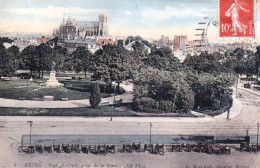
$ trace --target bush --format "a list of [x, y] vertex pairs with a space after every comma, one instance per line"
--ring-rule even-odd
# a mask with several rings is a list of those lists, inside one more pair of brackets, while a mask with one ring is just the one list
[[166, 113], [169, 112], [173, 112], [174, 111], [173, 108], [173, 103], [170, 101], [161, 101], [159, 102], [160, 106], [159, 109], [164, 112]]
[[139, 111], [146, 112], [153, 112], [157, 111], [157, 110], [159, 106], [159, 105], [154, 99], [147, 97], [140, 97], [142, 98], [137, 98], [135, 101], [135, 103], [134, 108]]
[[94, 84], [92, 91], [91, 90], [91, 95], [89, 100], [92, 107], [95, 108], [99, 107], [99, 105], [101, 101], [101, 96], [100, 89], [98, 84], [96, 84], [95, 86]]

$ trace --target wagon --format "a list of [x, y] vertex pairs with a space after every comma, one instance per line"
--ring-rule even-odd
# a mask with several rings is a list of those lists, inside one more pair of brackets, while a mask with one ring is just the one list
[[72, 144], [71, 147], [71, 152], [78, 153], [80, 153], [80, 148], [79, 144]]
[[258, 150], [257, 145], [253, 143], [253, 144], [249, 146], [249, 152], [258, 152]]
[[243, 151], [249, 151], [249, 143], [247, 142], [241, 142], [240, 145], [240, 149], [241, 153]]
[[223, 148], [223, 154], [231, 154], [231, 148], [229, 146], [225, 145]]
[[224, 152], [224, 147], [220, 145], [215, 145], [211, 144], [206, 146], [208, 146], [207, 150], [208, 149], [206, 152], [210, 154], [223, 154]]
[[44, 145], [44, 151], [47, 153], [52, 153], [52, 145]]
[[107, 145], [106, 148], [106, 153], [110, 152], [111, 153], [115, 154], [115, 145]]
[[144, 152], [147, 151], [150, 153], [153, 153], [154, 151], [154, 145], [152, 144], [145, 144], [144, 147]]
[[190, 144], [189, 143], [185, 144], [183, 144], [185, 143], [181, 144], [181, 150], [185, 151], [186, 152], [191, 152], [191, 148], [192, 148]]
[[98, 153], [98, 149], [96, 145], [89, 145], [89, 152], [96, 154]]
[[174, 152], [181, 152], [181, 144], [172, 144], [171, 151]]
[[123, 152], [132, 152], [132, 145], [130, 144], [123, 144], [123, 150], [122, 148]]
[[53, 143], [53, 151], [57, 153], [61, 153], [61, 148], [60, 143]]
[[132, 146], [132, 150], [136, 152], [141, 152], [141, 143], [139, 142], [133, 142]]
[[88, 153], [88, 146], [86, 145], [81, 145], [81, 151], [84, 153]]
[[99, 143], [98, 148], [98, 154], [101, 154], [106, 155], [107, 153], [106, 145], [105, 144], [101, 145]]
[[34, 153], [35, 149], [34, 150], [35, 146], [31, 145], [27, 145], [29, 146], [23, 146], [19, 147], [18, 151], [21, 152], [28, 153], [26, 154]]
[[43, 146], [41, 145], [35, 145], [35, 151], [41, 153], [43, 153]]
[[205, 153], [209, 153], [209, 147], [207, 143], [203, 142], [199, 142], [197, 145], [197, 152], [199, 152], [202, 153], [200, 152]]
[[62, 151], [66, 153], [70, 153], [71, 151], [71, 149], [69, 143], [66, 144], [62, 143]]
[[155, 146], [154, 151], [155, 154], [159, 154], [164, 155], [164, 144], [158, 144], [158, 142]]

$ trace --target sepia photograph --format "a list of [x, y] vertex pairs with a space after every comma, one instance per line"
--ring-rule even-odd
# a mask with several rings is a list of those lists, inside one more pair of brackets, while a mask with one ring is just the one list
[[260, 15], [259, 11], [260, 0], [94, 0], [0, 0], [0, 168], [260, 168], [260, 138], [259, 134], [260, 120]]

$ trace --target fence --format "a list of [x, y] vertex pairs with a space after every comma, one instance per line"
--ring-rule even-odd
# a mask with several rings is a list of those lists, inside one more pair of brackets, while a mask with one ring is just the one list
[[205, 114], [212, 116], [214, 116], [219, 115], [223, 113], [231, 108], [233, 104], [233, 100], [230, 100], [230, 101], [227, 106], [226, 106], [219, 110], [206, 112], [205, 110]]

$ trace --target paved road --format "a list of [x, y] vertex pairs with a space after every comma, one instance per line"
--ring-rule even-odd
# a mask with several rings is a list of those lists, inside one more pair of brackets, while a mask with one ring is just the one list
[[[22, 100], [8, 99], [0, 98], [0, 107], [4, 107], [23, 108], [73, 108], [84, 107], [88, 107], [90, 106], [89, 99], [76, 100], [60, 101], [40, 101], [26, 100]], [[114, 100], [118, 100], [122, 99], [123, 101], [124, 102], [129, 103], [127, 102], [132, 102], [132, 94], [129, 92], [128, 92], [121, 95], [117, 95]], [[114, 98], [113, 97], [110, 97], [106, 98], [102, 98], [101, 104], [103, 102], [107, 102], [110, 104], [112, 104]]]
[[[168, 154], [165, 156], [157, 156], [145, 154], [140, 155], [134, 154], [125, 155], [121, 154], [112, 155], [104, 157], [77, 155], [68, 155], [64, 154], [52, 156], [54, 155], [22, 155], [17, 153], [17, 149], [21, 142], [22, 134], [29, 134], [29, 124], [25, 121], [34, 120], [32, 134], [47, 135], [69, 135], [73, 134], [88, 135], [126, 135], [149, 134], [149, 122], [153, 122], [152, 131], [153, 134], [162, 134], [167, 135], [171, 134], [194, 135], [241, 135], [243, 136], [247, 134], [252, 135], [256, 135], [256, 124], [260, 119], [259, 104], [260, 106], [260, 98], [256, 95], [243, 90], [239, 90], [239, 99], [242, 104], [242, 110], [238, 116], [231, 120], [208, 118], [127, 118], [122, 117], [116, 118], [111, 122], [108, 117], [95, 118], [71, 117], [0, 117], [0, 168], [14, 167], [15, 163], [20, 163], [19, 167], [25, 167], [25, 163], [29, 162], [38, 163], [45, 165], [50, 162], [57, 163], [86, 163], [93, 164], [102, 162], [106, 164], [110, 163], [119, 164], [119, 167], [127, 167], [125, 163], [139, 163], [151, 167], [160, 167], [160, 164], [166, 164], [162, 167], [172, 167], [171, 165], [175, 165], [174, 167], [185, 167], [184, 163], [193, 164], [191, 163], [202, 164], [231, 164], [232, 160], [239, 164], [249, 165], [255, 168], [259, 163], [259, 154], [242, 154], [238, 153], [230, 156], [223, 159], [223, 156], [211, 156], [202, 154], [198, 154], [208, 159], [199, 159], [197, 154]], [[91, 160], [86, 160], [91, 158]]]

